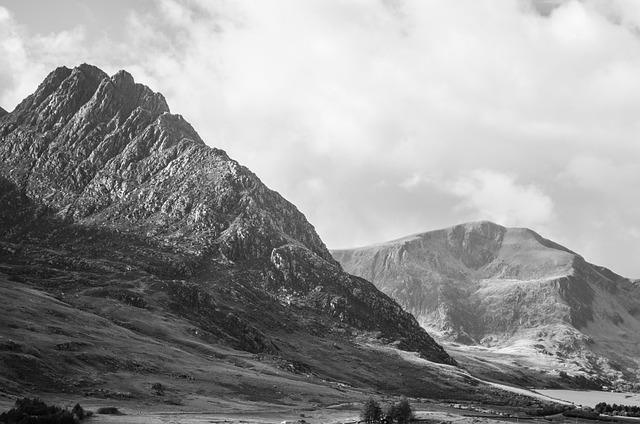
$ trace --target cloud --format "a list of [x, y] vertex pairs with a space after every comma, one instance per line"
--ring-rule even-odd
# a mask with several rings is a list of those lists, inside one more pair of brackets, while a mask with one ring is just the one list
[[84, 37], [84, 31], [81, 25], [58, 33], [29, 35], [23, 26], [18, 23], [9, 9], [0, 6], [0, 55], [3, 59], [3, 64], [0, 68], [0, 105], [11, 111], [22, 99], [33, 92], [37, 86], [51, 70], [70, 61], [75, 62], [87, 52], [82, 44]]
[[571, 159], [566, 168], [565, 172], [561, 175], [568, 183], [585, 190], [593, 192], [597, 192], [599, 196], [604, 196], [616, 198], [622, 200], [625, 194], [629, 193], [636, 189], [637, 185], [640, 181], [640, 170], [635, 162], [631, 162], [623, 157], [612, 159], [604, 155], [600, 156], [596, 156], [588, 154], [581, 154]]
[[552, 199], [533, 184], [525, 185], [517, 184], [515, 177], [487, 170], [476, 170], [448, 185], [447, 189], [455, 196], [461, 199], [457, 208], [470, 211], [474, 220], [487, 219], [508, 226], [520, 226], [538, 228], [549, 223], [554, 217], [554, 205]]
[[0, 104], [8, 110], [33, 90], [54, 66], [91, 62], [111, 73], [125, 67], [140, 81], [165, 94], [173, 112], [185, 115], [209, 145], [222, 148], [299, 207], [331, 248], [366, 244], [475, 219], [491, 219], [507, 225], [529, 226], [577, 251], [589, 248], [591, 260], [640, 276], [640, 267], [625, 255], [611, 252], [638, 252], [634, 237], [622, 237], [636, 226], [640, 205], [633, 194], [640, 181], [636, 171], [640, 86], [635, 82], [640, 72], [640, 7], [636, 0], [550, 0], [499, 2], [492, 0], [360, 0], [250, 1], [163, 0], [118, 13], [127, 19], [117, 35], [104, 28], [104, 38], [88, 40], [83, 23], [51, 34], [41, 34], [16, 21], [7, 8], [0, 8], [0, 55], [6, 59], [0, 66]]

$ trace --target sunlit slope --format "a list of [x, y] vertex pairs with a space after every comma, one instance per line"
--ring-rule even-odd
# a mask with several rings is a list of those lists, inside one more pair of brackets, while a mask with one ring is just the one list
[[425, 327], [444, 340], [499, 349], [511, 348], [546, 354], [545, 362], [556, 361], [558, 366], [569, 370], [616, 377], [622, 374], [632, 375], [638, 367], [636, 358], [640, 352], [640, 289], [637, 283], [619, 276], [604, 268], [587, 263], [581, 256], [527, 229], [507, 228], [488, 222], [475, 222], [357, 249], [332, 251], [333, 255], [343, 266], [346, 271], [370, 280], [380, 289], [394, 298]]

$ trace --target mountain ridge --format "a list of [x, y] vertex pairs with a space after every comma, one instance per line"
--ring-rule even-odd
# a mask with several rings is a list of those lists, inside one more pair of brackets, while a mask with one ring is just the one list
[[[294, 205], [267, 187], [253, 173], [219, 149], [208, 147], [185, 119], [171, 113], [163, 96], [138, 83], [124, 70], [110, 76], [94, 66], [84, 64], [72, 69], [61, 67], [50, 73], [37, 90], [0, 121], [0, 287], [25, 302], [30, 289], [63, 303], [65, 317], [72, 309], [111, 323], [115, 335], [118, 327], [154, 343], [167, 343], [177, 349], [207, 343], [206, 350], [229, 349], [268, 357], [323, 380], [345, 378], [349, 385], [414, 391], [424, 390], [423, 382], [403, 386], [398, 376], [389, 371], [370, 373], [363, 360], [375, 346], [387, 346], [413, 353], [435, 363], [455, 365], [455, 361], [398, 304], [367, 281], [344, 272], [305, 217]], [[43, 324], [31, 336], [21, 322], [0, 335], [23, 346], [18, 349], [0, 347], [0, 355], [10, 366], [0, 372], [0, 378], [19, 388], [25, 384], [75, 392], [90, 384], [54, 377], [80, 369], [93, 375], [97, 370], [96, 355], [108, 364], [121, 362], [100, 352], [113, 340], [84, 341], [81, 328], [51, 335]], [[330, 356], [314, 357], [314, 345], [356, 362], [352, 370], [334, 370]], [[168, 367], [142, 352], [139, 360], [153, 370]], [[128, 387], [126, 380], [108, 379], [111, 386], [143, 393], [143, 386]], [[17, 378], [24, 369], [18, 357], [35, 362], [28, 379]], [[32, 311], [31, 322], [45, 322], [48, 309]], [[166, 320], [180, 333], [169, 335], [162, 327]], [[61, 354], [51, 346], [75, 346]], [[55, 355], [63, 355], [67, 362], [50, 362]], [[412, 369], [411, 373], [429, 372], [389, 359]], [[243, 390], [240, 382], [229, 383], [236, 390]], [[461, 386], [467, 377], [457, 377]]]
[[572, 358], [580, 365], [573, 370], [575, 375], [598, 376], [613, 381], [620, 378], [632, 380], [640, 365], [635, 358], [639, 352], [628, 344], [637, 339], [640, 323], [638, 314], [640, 287], [633, 281], [620, 276], [605, 268], [590, 264], [574, 252], [526, 228], [508, 228], [486, 221], [481, 221], [418, 234], [384, 243], [352, 249], [332, 250], [333, 254], [346, 271], [370, 280], [380, 289], [395, 299], [439, 340], [499, 350], [519, 346], [522, 351], [550, 353], [554, 361], [559, 358]]
[[[263, 187], [255, 175], [229, 158], [223, 150], [208, 148], [189, 124], [179, 115], [171, 115], [163, 97], [136, 83], [128, 73], [121, 71], [109, 78], [98, 69], [89, 65], [83, 65], [73, 70], [63, 67], [52, 72], [35, 94], [26, 98], [6, 120], [5, 132], [18, 120], [34, 124], [36, 134], [44, 133], [44, 137], [34, 140], [36, 146], [15, 159], [16, 149], [23, 145], [24, 133], [16, 139], [6, 137], [0, 151], [0, 156], [12, 169], [10, 180], [25, 187], [27, 196], [33, 197], [58, 210], [60, 216], [88, 222], [99, 213], [112, 222], [122, 211], [110, 211], [114, 203], [128, 196], [155, 195], [143, 189], [134, 194], [127, 186], [127, 180], [134, 177], [138, 186], [143, 185], [152, 176], [164, 178], [161, 184], [167, 184], [171, 173], [179, 173], [193, 161], [225, 163], [228, 169], [214, 169], [222, 179], [232, 179], [239, 174], [238, 181], [231, 181], [238, 187], [225, 187], [229, 193], [232, 188], [250, 192], [252, 184], [264, 192]], [[196, 222], [206, 218], [203, 211], [197, 210], [206, 202], [200, 201], [196, 205], [182, 204], [192, 201], [186, 193], [181, 198], [155, 199], [129, 213], [129, 218], [139, 221], [160, 212], [180, 220], [191, 206], [191, 215], [186, 218]], [[314, 240], [307, 240], [307, 247], [328, 260], [333, 259], [308, 223], [299, 233], [314, 234]], [[250, 208], [256, 199], [246, 195], [239, 203], [244, 202]], [[54, 109], [57, 104], [66, 105], [59, 112], [47, 115], [46, 110]], [[290, 203], [288, 209], [294, 210], [298, 221], [307, 221]], [[105, 204], [97, 204], [96, 198], [104, 201], [104, 192], [112, 193]], [[133, 129], [136, 133], [122, 135], [122, 128]], [[160, 156], [149, 168], [146, 163], [154, 159], [153, 155]], [[39, 116], [54, 116], [40, 123]], [[25, 166], [23, 172], [15, 172], [19, 165]], [[80, 169], [74, 169], [73, 164], [80, 161]], [[293, 234], [292, 239], [305, 238], [301, 235]], [[65, 126], [60, 126], [65, 118], [69, 121]], [[286, 220], [281, 220], [280, 227], [286, 226]], [[21, 174], [27, 181], [23, 182], [18, 178]], [[89, 87], [78, 88], [83, 82]], [[75, 140], [71, 144], [60, 140]], [[278, 195], [280, 203], [285, 201]], [[79, 131], [78, 137], [71, 136]], [[135, 101], [131, 102], [131, 92]], [[35, 174], [37, 178], [28, 179]]]

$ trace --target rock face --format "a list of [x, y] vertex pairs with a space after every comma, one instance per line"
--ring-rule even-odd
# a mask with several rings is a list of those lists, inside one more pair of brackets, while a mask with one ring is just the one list
[[176, 245], [187, 246], [196, 254], [212, 250], [231, 261], [269, 256], [273, 247], [290, 243], [299, 243], [330, 262], [330, 255], [312, 227], [294, 206], [264, 186], [254, 174], [231, 159], [221, 150], [208, 148], [195, 131], [180, 115], [171, 115], [163, 96], [135, 82], [129, 73], [121, 71], [111, 78], [95, 67], [84, 65], [74, 69], [60, 68], [51, 73], [34, 94], [26, 99], [9, 115], [2, 120], [0, 156], [3, 162], [1, 174], [34, 204], [45, 206], [63, 222], [125, 230]]
[[366, 334], [377, 343], [390, 343], [436, 362], [455, 363], [445, 351], [419, 326], [415, 319], [364, 279], [345, 274], [301, 212], [277, 193], [267, 188], [253, 173], [228, 157], [224, 151], [206, 146], [192, 127], [179, 115], [171, 114], [163, 96], [136, 82], [123, 70], [110, 77], [96, 67], [84, 64], [74, 69], [58, 68], [12, 112], [0, 118], [0, 232], [2, 273], [55, 294], [85, 299], [108, 298], [132, 307], [167, 311], [185, 318], [217, 341], [247, 351], [285, 354], [288, 348], [277, 341], [281, 332], [300, 331], [319, 337], [329, 334], [347, 341]]
[[579, 255], [527, 229], [507, 228], [488, 222], [477, 222], [412, 236], [386, 243], [356, 249], [332, 251], [333, 255], [343, 266], [346, 271], [367, 279], [396, 300], [416, 317], [423, 327], [433, 331], [445, 340], [497, 349], [512, 346], [526, 347], [554, 358], [576, 359], [583, 371], [612, 378], [625, 377], [631, 380], [640, 367], [637, 358], [640, 352], [640, 285], [603, 268], [588, 263]]

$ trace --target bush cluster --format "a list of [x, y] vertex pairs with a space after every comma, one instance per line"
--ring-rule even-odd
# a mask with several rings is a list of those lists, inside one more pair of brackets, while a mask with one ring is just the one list
[[633, 417], [640, 417], [640, 406], [618, 405], [616, 404], [610, 405], [604, 402], [601, 402], [595, 406], [594, 411], [599, 414], [615, 415], [619, 415]]
[[58, 406], [48, 406], [45, 402], [38, 398], [24, 398], [16, 400], [14, 408], [0, 414], [0, 423], [9, 424], [74, 424], [91, 415], [91, 411], [86, 411], [77, 403], [71, 411], [62, 408]]
[[96, 412], [99, 414], [120, 414], [120, 411], [115, 407], [99, 407]]
[[531, 416], [546, 416], [560, 414], [569, 408], [562, 405], [553, 404], [555, 405], [549, 405], [527, 411], [527, 414]]
[[567, 410], [562, 413], [563, 416], [573, 418], [581, 418], [591, 420], [598, 420], [599, 416], [600, 415], [592, 411], [587, 410], [571, 409], [572, 410]]
[[378, 401], [370, 397], [364, 404], [360, 414], [361, 421], [369, 424], [378, 423], [392, 423], [405, 424], [414, 419], [414, 414], [411, 405], [406, 397], [402, 397], [400, 401], [391, 403], [383, 413], [382, 409]]
[[399, 402], [393, 402], [387, 409], [386, 413], [386, 417], [388, 422], [395, 422], [399, 424], [405, 424], [414, 419], [414, 414], [411, 406], [409, 402], [406, 397], [402, 397]]

